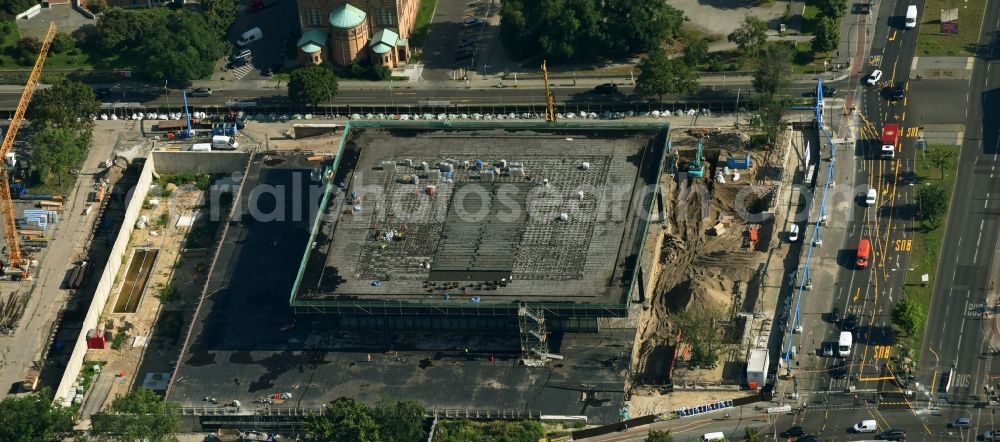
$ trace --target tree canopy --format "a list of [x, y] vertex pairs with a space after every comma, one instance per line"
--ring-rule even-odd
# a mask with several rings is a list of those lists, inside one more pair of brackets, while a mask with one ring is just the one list
[[288, 96], [294, 101], [315, 106], [322, 102], [330, 100], [336, 95], [338, 88], [338, 80], [331, 70], [323, 66], [317, 65], [312, 65], [296, 69], [291, 73], [288, 84]]
[[892, 318], [895, 324], [906, 334], [911, 336], [919, 330], [919, 325], [926, 321], [926, 313], [921, 305], [912, 300], [910, 296], [903, 296], [896, 304], [892, 311]]
[[774, 96], [786, 88], [789, 84], [789, 78], [791, 71], [792, 55], [793, 57], [792, 49], [786, 44], [778, 43], [770, 45], [763, 51], [758, 59], [758, 64], [754, 74], [753, 85], [756, 91], [767, 96]]
[[31, 154], [38, 178], [43, 183], [57, 182], [61, 185], [63, 179], [69, 171], [85, 159], [89, 146], [89, 138], [74, 132], [70, 129], [61, 127], [44, 127], [32, 134], [31, 141]]
[[200, 0], [202, 12], [208, 24], [214, 29], [221, 34], [225, 34], [235, 20], [239, 6], [237, 0]]
[[708, 59], [709, 51], [709, 40], [705, 38], [699, 38], [685, 45], [683, 52], [683, 59], [685, 63], [693, 67], [699, 65]]
[[[158, 81], [166, 80], [183, 86], [194, 79], [206, 77], [212, 73], [215, 63], [224, 53], [220, 38], [222, 34], [200, 14], [185, 9], [171, 10], [162, 8], [153, 10], [125, 10], [118, 8], [111, 8], [98, 19], [95, 32], [91, 33], [91, 43], [94, 48], [107, 54], [117, 56], [119, 60], [142, 60], [142, 66], [133, 66], [151, 80]], [[228, 19], [219, 15], [206, 14], [218, 27]]]
[[641, 96], [657, 96], [659, 101], [663, 101], [661, 96], [671, 94], [692, 94], [698, 91], [698, 76], [691, 66], [679, 60], [671, 60], [663, 49], [657, 48], [650, 52], [647, 57], [639, 63], [639, 76], [636, 82], [635, 94]]
[[839, 25], [839, 21], [833, 18], [827, 17], [821, 17], [817, 25], [814, 37], [811, 43], [813, 51], [818, 52], [826, 52], [834, 50], [838, 46], [840, 38]]
[[650, 430], [645, 440], [647, 442], [674, 442], [674, 439], [669, 430]]
[[321, 414], [307, 416], [304, 423], [305, 430], [311, 440], [347, 440], [361, 442], [418, 442], [426, 440], [427, 434], [423, 427], [425, 410], [419, 403], [411, 401], [391, 401], [384, 399], [378, 402], [374, 408], [348, 398], [340, 398], [330, 403]]
[[513, 441], [529, 441], [538, 440], [544, 437], [545, 433], [541, 424], [536, 421], [501, 421], [477, 422], [465, 420], [457, 421], [439, 421], [436, 430], [434, 440], [440, 442], [455, 442], [478, 441], [500, 442]]
[[736, 44], [738, 49], [743, 53], [747, 55], [757, 55], [764, 46], [767, 40], [767, 23], [757, 17], [748, 15], [746, 16], [742, 25], [727, 36], [729, 41]]
[[949, 196], [942, 185], [935, 183], [920, 186], [916, 196], [920, 219], [929, 222], [930, 226], [936, 227], [947, 210]]
[[26, 395], [18, 397], [8, 396], [0, 402], [0, 441], [19, 442], [60, 441], [72, 430], [73, 422], [72, 411], [67, 408], [52, 405], [52, 394], [47, 388], [39, 394]]
[[939, 170], [939, 179], [943, 179], [945, 170], [953, 169], [957, 160], [957, 150], [953, 148], [945, 146], [936, 145], [930, 147], [927, 151], [927, 155], [932, 164], [935, 164]]
[[848, 3], [847, 0], [814, 0], [815, 5], [819, 11], [819, 16], [833, 19], [835, 22], [846, 13]]
[[95, 115], [100, 111], [100, 105], [93, 89], [86, 84], [76, 81], [63, 79], [55, 83], [49, 88], [36, 90], [25, 115], [35, 128], [51, 126], [68, 129], [77, 134], [84, 135], [88, 142], [94, 123], [90, 116]]
[[617, 56], [646, 51], [658, 46], [668, 38], [677, 37], [684, 19], [683, 13], [660, 0], [618, 0], [611, 2], [596, 0], [505, 0], [501, 7], [501, 38], [505, 45], [518, 56], [525, 57], [539, 55], [555, 61], [589, 59], [601, 56]]
[[140, 389], [123, 396], [119, 395], [115, 398], [109, 408], [92, 416], [92, 432], [97, 435], [109, 437], [115, 440], [131, 442], [141, 440], [156, 442], [172, 440], [172, 434], [178, 431], [180, 423], [178, 407], [176, 403], [165, 401], [156, 393], [147, 389]]

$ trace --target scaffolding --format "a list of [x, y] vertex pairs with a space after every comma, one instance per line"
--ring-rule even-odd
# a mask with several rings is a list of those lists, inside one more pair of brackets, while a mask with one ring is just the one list
[[544, 365], [548, 358], [548, 350], [546, 342], [546, 335], [544, 314], [542, 310], [529, 307], [525, 304], [521, 304], [518, 309], [518, 318], [522, 357], [522, 361], [526, 366], [533, 367], [539, 367]]

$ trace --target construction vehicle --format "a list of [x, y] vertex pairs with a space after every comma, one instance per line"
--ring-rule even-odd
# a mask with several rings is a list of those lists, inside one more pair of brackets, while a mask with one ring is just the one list
[[554, 110], [554, 95], [549, 86], [549, 80], [547, 68], [547, 63], [544, 59], [541, 68], [543, 73], [545, 96], [546, 94], [546, 111], [545, 115], [546, 121], [551, 123], [556, 121], [556, 118]]
[[[27, 262], [21, 254], [20, 240], [17, 229], [17, 223], [12, 200], [9, 171], [6, 167], [0, 167], [0, 211], [7, 247], [7, 268], [19, 269], [21, 278], [27, 277]], [[10, 153], [24, 116], [37, 85], [51, 44], [56, 33], [56, 25], [52, 21], [44, 38], [36, 61], [25, 85], [19, 102], [4, 138], [0, 148], [0, 158], [5, 158]], [[85, 118], [89, 116], [80, 116]]]
[[881, 139], [882, 143], [881, 150], [881, 157], [884, 159], [893, 159], [895, 152], [898, 145], [900, 129], [898, 123], [887, 123], [883, 126]]
[[697, 146], [696, 153], [693, 161], [688, 164], [687, 172], [690, 177], [699, 178], [704, 175], [705, 169], [704, 165], [702, 161], [703, 144], [702, 139], [699, 139]]
[[180, 139], [189, 139], [193, 137], [194, 133], [192, 125], [191, 115], [187, 99], [187, 92], [182, 90], [182, 94], [184, 105], [184, 109], [186, 126], [186, 130], [183, 130], [176, 135]]

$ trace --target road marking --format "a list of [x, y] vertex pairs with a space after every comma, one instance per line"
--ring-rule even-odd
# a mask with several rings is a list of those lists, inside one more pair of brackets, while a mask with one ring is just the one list
[[869, 59], [869, 63], [872, 65], [878, 65], [880, 64], [882, 59], [882, 55], [871, 55]]
[[856, 302], [858, 299], [860, 295], [860, 287], [858, 287], [855, 295], [853, 299], [853, 302]]
[[906, 117], [906, 113], [905, 110], [902, 114], [902, 118], [901, 121], [905, 122]]

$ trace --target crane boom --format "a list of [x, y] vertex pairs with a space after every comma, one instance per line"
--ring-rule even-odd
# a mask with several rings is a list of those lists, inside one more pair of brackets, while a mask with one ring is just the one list
[[[35, 90], [52, 41], [56, 33], [56, 24], [51, 22], [33, 68], [25, 85], [17, 108], [0, 147], [0, 159], [5, 159], [7, 154], [11, 149], [30, 101]], [[0, 209], [7, 247], [8, 263], [11, 266], [24, 269], [17, 230], [15, 213], [13, 208], [8, 171], [4, 167], [0, 167]]]
[[549, 81], [547, 67], [547, 61], [543, 60], [541, 68], [543, 73], [545, 96], [546, 94], [546, 122], [555, 122], [556, 118], [554, 110], [554, 95], [549, 86]]

